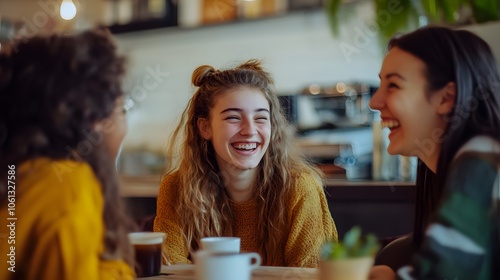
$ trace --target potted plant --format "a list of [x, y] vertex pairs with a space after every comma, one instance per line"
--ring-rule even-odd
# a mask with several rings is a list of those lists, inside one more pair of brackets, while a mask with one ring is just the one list
[[345, 234], [343, 240], [339, 242], [329, 241], [325, 242], [322, 247], [319, 266], [319, 270], [320, 280], [344, 279], [357, 280], [364, 280], [368, 279], [370, 269], [373, 264], [375, 254], [379, 251], [380, 245], [377, 238], [372, 234], [363, 235], [359, 226], [355, 226]]
[[[376, 17], [382, 17], [390, 11], [390, 20], [377, 20], [380, 41], [385, 42], [397, 32], [404, 31], [417, 27], [426, 25], [431, 23], [436, 24], [440, 24], [453, 25], [457, 26], [492, 21], [500, 19], [500, 4], [498, 0], [461, 0], [447, 1], [425, 0], [399, 1], [397, 0], [373, 0], [374, 12]], [[348, 14], [342, 8], [348, 9], [357, 3], [366, 0], [325, 0], [324, 5], [329, 22], [334, 35], [338, 34], [338, 27], [340, 23], [344, 22], [342, 15]]]

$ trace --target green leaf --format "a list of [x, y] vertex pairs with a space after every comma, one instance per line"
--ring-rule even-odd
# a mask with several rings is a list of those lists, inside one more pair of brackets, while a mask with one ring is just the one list
[[473, 0], [475, 1], [471, 1], [471, 4], [474, 15], [475, 20], [479, 23], [495, 20], [499, 20], [499, 5], [498, 0]]
[[322, 260], [326, 260], [331, 258], [329, 257], [332, 256], [334, 244], [336, 244], [332, 241], [329, 241], [322, 245], [320, 256]]
[[443, 14], [443, 16], [446, 22], [451, 23], [452, 23], [456, 22], [459, 18], [459, 13], [462, 6], [462, 1], [458, 1], [458, 0], [453, 1], [437, 0], [437, 3], [439, 7]]
[[[386, 42], [387, 44], [387, 40], [391, 38], [399, 32], [407, 30], [410, 26], [418, 26], [418, 18], [419, 16], [416, 10], [411, 1], [408, 0], [404, 1], [399, 1], [397, 8], [395, 12], [390, 13], [390, 19], [387, 21], [378, 21], [378, 25], [380, 34], [381, 34], [380, 39]], [[388, 9], [395, 2], [392, 0], [375, 0], [376, 7], [375, 8], [377, 18], [382, 14], [392, 9]]]
[[[398, 33], [412, 30], [419, 27], [419, 22], [420, 16], [426, 15], [431, 23], [443, 24], [444, 23], [453, 24], [458, 22], [461, 10], [467, 7], [472, 11], [475, 21], [479, 23], [500, 19], [500, 0], [402, 0], [398, 1], [390, 0], [373, 0], [375, 7], [375, 15], [379, 32], [378, 37], [381, 49], [385, 49], [388, 40]], [[327, 16], [330, 28], [334, 36], [338, 36], [340, 32], [340, 25], [344, 23], [348, 23], [348, 19], [346, 11], [357, 3], [356, 0], [347, 5], [347, 1], [339, 0], [324, 0], [324, 6]], [[394, 7], [395, 3], [399, 12], [390, 14], [390, 19], [386, 20], [380, 15], [392, 10], [387, 7]]]
[[331, 255], [329, 259], [331, 260], [334, 259], [343, 259], [348, 257], [348, 254], [344, 245], [340, 243], [336, 243], [338, 244], [334, 244], [333, 250]]
[[351, 228], [344, 236], [343, 244], [347, 247], [349, 248], [355, 246], [361, 236], [361, 230], [359, 226], [354, 226], [356, 227]]
[[422, 3], [422, 5], [426, 13], [430, 20], [435, 22], [440, 20], [440, 16], [438, 6], [439, 5], [435, 2], [439, 0], [423, 0]]
[[360, 226], [355, 226], [345, 233], [343, 241], [338, 243], [330, 240], [324, 243], [321, 250], [321, 260], [333, 260], [369, 256], [374, 256], [379, 249], [380, 245], [377, 238], [372, 234], [368, 234], [363, 238]]
[[340, 10], [341, 0], [325, 0], [324, 3], [324, 7], [326, 10], [327, 16], [332, 32], [335, 36], [339, 34], [339, 30], [338, 11]]
[[365, 241], [363, 245], [359, 250], [359, 255], [362, 256], [374, 256], [377, 252], [379, 249], [379, 243], [376, 237], [372, 234], [368, 234], [365, 239]]

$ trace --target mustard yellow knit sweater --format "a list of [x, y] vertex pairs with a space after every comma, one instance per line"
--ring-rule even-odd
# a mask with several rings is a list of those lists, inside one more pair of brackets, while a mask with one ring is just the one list
[[[0, 279], [48, 280], [59, 279], [83, 280], [98, 279], [115, 280], [135, 279], [134, 271], [122, 260], [103, 260], [105, 226], [102, 215], [104, 206], [101, 187], [91, 167], [87, 163], [64, 160], [54, 160], [47, 158], [38, 158], [16, 166], [16, 176], [15, 218], [15, 242], [7, 243], [9, 228], [5, 226], [9, 212], [7, 199], [0, 203], [0, 220], [4, 223], [0, 228]], [[15, 273], [8, 270], [11, 265], [6, 261], [12, 245], [15, 250]]]
[[[290, 222], [283, 231], [288, 233], [285, 248], [277, 249], [276, 255], [284, 256], [279, 263], [262, 263], [266, 265], [300, 267], [317, 267], [321, 246], [325, 240], [332, 239], [337, 240], [337, 231], [329, 211], [323, 188], [310, 176], [303, 176], [299, 178], [296, 186], [293, 190], [287, 205], [287, 212]], [[156, 217], [154, 223], [154, 231], [166, 232], [167, 236], [163, 245], [163, 249], [171, 263], [192, 263], [189, 259], [189, 250], [182, 234], [179, 221], [180, 217], [176, 213], [176, 209], [179, 204], [178, 185], [178, 180], [177, 172], [164, 178], [162, 182], [158, 196]], [[235, 216], [236, 224], [234, 228], [236, 236], [241, 238], [241, 251], [252, 252], [257, 252], [262, 255], [258, 246], [257, 233], [258, 210], [256, 199], [241, 203], [231, 202], [231, 208]]]

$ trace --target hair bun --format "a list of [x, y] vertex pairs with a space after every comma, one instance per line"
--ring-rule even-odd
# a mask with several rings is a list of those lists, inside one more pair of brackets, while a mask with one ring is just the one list
[[239, 65], [236, 69], [245, 69], [257, 71], [259, 72], [264, 70], [263, 69], [259, 60], [255, 59], [251, 59]]
[[216, 71], [212, 66], [208, 65], [202, 65], [195, 69], [192, 76], [192, 84], [198, 87], [202, 86], [206, 81], [209, 76], [213, 75]]

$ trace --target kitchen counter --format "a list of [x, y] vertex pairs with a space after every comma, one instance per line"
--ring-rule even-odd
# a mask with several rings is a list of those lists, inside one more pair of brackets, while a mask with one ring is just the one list
[[[122, 175], [120, 178], [122, 184], [120, 193], [124, 197], [157, 197], [157, 195], [161, 181], [161, 177], [160, 173], [155, 175], [137, 176], [128, 176]], [[381, 181], [363, 180], [349, 181], [345, 179], [340, 179], [326, 178], [325, 183], [327, 190], [333, 187], [367, 187], [384, 188], [390, 191], [391, 189], [399, 187], [412, 187], [416, 184], [413, 182], [391, 181]]]
[[[325, 193], [329, 209], [338, 229], [341, 238], [345, 232], [355, 225], [360, 225], [365, 231], [373, 233], [382, 238], [396, 236], [408, 233], [412, 230], [415, 195], [415, 182], [393, 182], [362, 180], [356, 181], [348, 181], [344, 179], [327, 178], [325, 182]], [[130, 216], [145, 230], [152, 230], [149, 222], [156, 212], [156, 199], [161, 180], [161, 174], [144, 176], [121, 176], [122, 185], [121, 193], [125, 200]]]
[[156, 175], [136, 176], [130, 176], [122, 175], [119, 177], [121, 182], [121, 187], [120, 194], [124, 197], [157, 197], [158, 192], [161, 181], [161, 174], [154, 174]]

